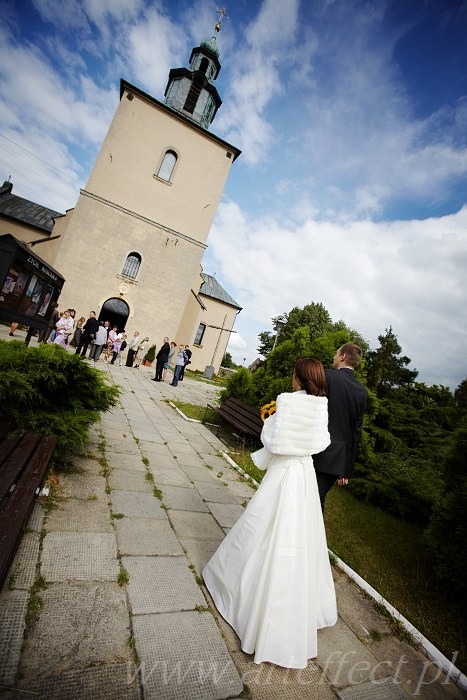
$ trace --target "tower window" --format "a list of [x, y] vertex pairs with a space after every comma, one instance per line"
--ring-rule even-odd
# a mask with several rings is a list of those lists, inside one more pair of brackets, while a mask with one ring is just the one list
[[132, 279], [136, 279], [141, 263], [142, 259], [138, 252], [131, 252], [127, 257], [124, 265], [122, 270], [122, 274]]
[[203, 84], [202, 80], [199, 80], [199, 75], [197, 80], [196, 76], [192, 83], [184, 104], [183, 109], [190, 114], [194, 113], [197, 102], [200, 95]]
[[207, 71], [209, 66], [209, 62], [207, 58], [205, 57], [203, 57], [200, 63], [199, 70], [206, 75], [207, 75]]
[[200, 323], [194, 340], [194, 345], [198, 345], [197, 346], [201, 345], [206, 328], [206, 324], [202, 323]]
[[156, 176], [169, 182], [170, 182], [172, 177], [176, 162], [177, 162], [177, 154], [171, 150], [167, 150], [163, 158]]

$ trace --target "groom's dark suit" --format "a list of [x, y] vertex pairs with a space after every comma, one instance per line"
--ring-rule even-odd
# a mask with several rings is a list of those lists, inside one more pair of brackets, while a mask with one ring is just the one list
[[329, 425], [328, 425], [331, 438], [331, 443], [326, 450], [313, 456], [313, 460], [316, 472], [321, 501], [323, 505], [325, 495], [339, 476], [350, 477], [356, 460], [359, 442], [367, 400], [367, 390], [356, 378], [352, 369], [345, 367], [326, 370], [326, 391], [328, 399]]

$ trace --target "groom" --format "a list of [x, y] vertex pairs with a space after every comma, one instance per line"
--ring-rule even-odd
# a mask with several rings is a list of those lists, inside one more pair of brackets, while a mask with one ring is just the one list
[[333, 369], [326, 370], [326, 391], [328, 399], [329, 422], [328, 426], [331, 438], [331, 444], [322, 452], [313, 456], [321, 504], [323, 511], [326, 494], [336, 482], [341, 487], [347, 484], [355, 464], [367, 401], [367, 390], [354, 375], [354, 370], [358, 367], [362, 354], [362, 349], [358, 345], [347, 343], [338, 349], [333, 359]]

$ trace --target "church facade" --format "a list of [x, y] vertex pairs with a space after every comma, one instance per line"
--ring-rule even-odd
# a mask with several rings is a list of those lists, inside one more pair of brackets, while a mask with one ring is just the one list
[[50, 242], [40, 246], [39, 254], [64, 275], [66, 282], [60, 298], [60, 308], [72, 307], [86, 317], [91, 310], [132, 334], [136, 329], [159, 347], [165, 335], [179, 343], [189, 344], [193, 351], [191, 368], [203, 370], [211, 364], [218, 371], [236, 316], [241, 308], [213, 278], [203, 273], [201, 264], [211, 226], [231, 167], [241, 151], [207, 130], [221, 102], [213, 83], [220, 69], [216, 41], [214, 37], [192, 50], [189, 68], [171, 69], [163, 103], [128, 82], [121, 80], [120, 102], [85, 187], [80, 193], [76, 206], [63, 216], [56, 216]]

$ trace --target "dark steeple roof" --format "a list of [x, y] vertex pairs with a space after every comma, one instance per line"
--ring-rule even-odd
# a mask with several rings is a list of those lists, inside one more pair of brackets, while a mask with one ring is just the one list
[[11, 193], [13, 187], [12, 183], [5, 181], [0, 189], [0, 215], [50, 233], [53, 229], [55, 217], [64, 216], [61, 213], [12, 194]]

